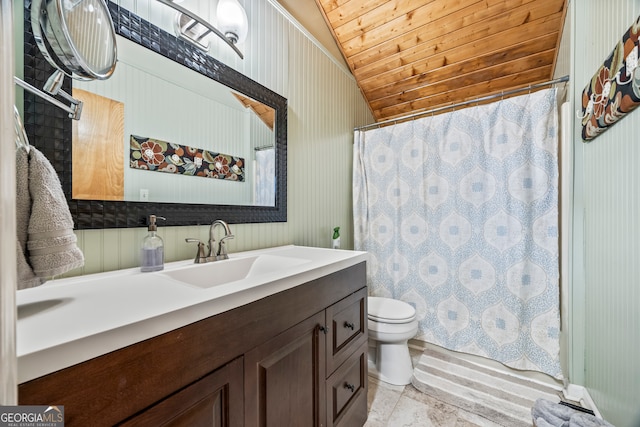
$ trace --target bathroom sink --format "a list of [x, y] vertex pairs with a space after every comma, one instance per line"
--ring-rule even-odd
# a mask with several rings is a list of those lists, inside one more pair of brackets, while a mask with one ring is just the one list
[[68, 304], [74, 300], [71, 298], [56, 298], [54, 299], [49, 299], [36, 302], [21, 304], [17, 304], [17, 318], [22, 319], [48, 311], [53, 309], [64, 304]]
[[234, 258], [202, 264], [194, 264], [190, 266], [164, 272], [162, 274], [178, 281], [201, 288], [209, 288], [286, 269], [310, 262], [310, 260], [306, 259], [284, 256], [264, 254], [259, 255], [239, 258]]

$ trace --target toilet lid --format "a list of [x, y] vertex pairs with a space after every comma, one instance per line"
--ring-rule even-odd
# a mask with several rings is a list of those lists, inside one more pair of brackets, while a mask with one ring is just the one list
[[394, 299], [379, 297], [368, 297], [368, 318], [374, 321], [377, 321], [385, 323], [407, 323], [412, 321], [415, 317], [415, 311], [414, 307], [407, 303]]

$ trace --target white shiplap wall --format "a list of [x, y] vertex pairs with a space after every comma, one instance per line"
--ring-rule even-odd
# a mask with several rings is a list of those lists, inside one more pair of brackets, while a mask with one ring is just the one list
[[[576, 316], [583, 319], [584, 353], [575, 352], [573, 359], [582, 358], [577, 364], [584, 366], [584, 384], [605, 418], [618, 427], [635, 426], [640, 425], [640, 332], [640, 229], [640, 146], [637, 141], [640, 130], [640, 110], [633, 112], [595, 139], [585, 145], [581, 140], [579, 120], [574, 128], [575, 134], [576, 201], [574, 253], [574, 300], [580, 304], [573, 307]], [[573, 0], [572, 11], [575, 15], [573, 37], [574, 100], [576, 110], [581, 104], [581, 92], [593, 75], [640, 13], [640, 0]]]
[[[240, 1], [245, 6], [250, 24], [249, 37], [241, 48], [245, 54], [245, 60], [240, 60], [227, 46], [213, 46], [214, 57], [282, 95], [288, 99], [288, 223], [252, 224], [238, 224], [231, 226], [236, 238], [228, 243], [230, 252], [287, 244], [329, 247], [333, 227], [341, 226], [343, 248], [353, 247], [351, 190], [352, 144], [354, 127], [373, 122], [373, 118], [354, 80], [346, 70], [331, 59], [277, 7], [264, 0]], [[146, 228], [78, 231], [79, 244], [85, 255], [85, 266], [71, 274], [85, 274], [137, 266], [138, 249]], [[195, 249], [183, 241], [185, 237], [208, 239], [208, 227], [164, 227], [160, 224], [159, 233], [165, 240], [166, 261], [192, 258]], [[137, 5], [131, 0], [132, 8], [143, 16], [147, 6]]]

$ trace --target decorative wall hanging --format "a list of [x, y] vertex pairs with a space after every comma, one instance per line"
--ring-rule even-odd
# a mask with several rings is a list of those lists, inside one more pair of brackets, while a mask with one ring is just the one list
[[170, 173], [244, 182], [244, 168], [245, 160], [241, 158], [184, 145], [176, 144], [150, 138], [131, 135], [130, 140], [130, 168]]
[[582, 138], [586, 141], [593, 139], [634, 109], [640, 104], [640, 72], [638, 66], [638, 40], [640, 33], [640, 16], [623, 36], [613, 51], [592, 78], [590, 84], [583, 90], [582, 101]]

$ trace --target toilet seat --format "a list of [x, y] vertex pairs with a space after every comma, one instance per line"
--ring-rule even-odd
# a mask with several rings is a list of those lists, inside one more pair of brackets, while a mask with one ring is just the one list
[[405, 302], [388, 298], [378, 297], [368, 297], [368, 316], [369, 320], [380, 323], [401, 324], [412, 322], [415, 318], [416, 313], [414, 307]]

